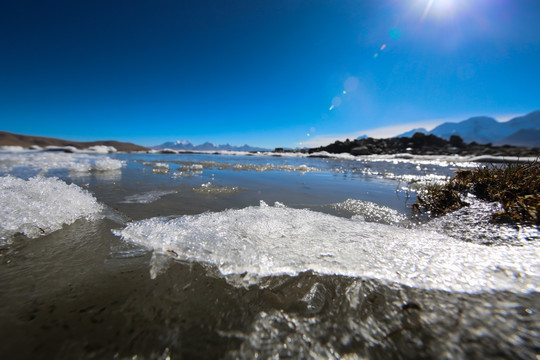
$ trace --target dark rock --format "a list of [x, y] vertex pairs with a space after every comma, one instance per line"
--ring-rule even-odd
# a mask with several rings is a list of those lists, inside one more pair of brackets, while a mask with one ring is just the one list
[[409, 153], [413, 155], [490, 155], [524, 157], [536, 157], [540, 156], [540, 148], [518, 147], [505, 145], [500, 147], [489, 144], [482, 145], [474, 142], [466, 144], [461, 137], [454, 135], [448, 141], [431, 134], [427, 135], [423, 133], [415, 133], [411, 138], [405, 137], [382, 139], [369, 138], [342, 141], [337, 141], [327, 146], [316, 148], [308, 149], [306, 153], [311, 154], [323, 151], [336, 154], [343, 153], [348, 153], [354, 155], [385, 154], [398, 154]]
[[351, 149], [351, 154], [354, 155], [370, 155], [372, 152], [365, 146], [360, 146]]
[[451, 135], [449, 141], [450, 143], [453, 147], [460, 148], [465, 146], [465, 144], [463, 140], [460, 136], [456, 135]]

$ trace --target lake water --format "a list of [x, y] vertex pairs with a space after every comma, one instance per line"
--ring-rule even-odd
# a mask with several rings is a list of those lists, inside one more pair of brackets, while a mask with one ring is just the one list
[[536, 227], [514, 227], [490, 224], [489, 215], [499, 209], [497, 204], [485, 204], [472, 197], [466, 199], [472, 205], [445, 217], [428, 221], [414, 218], [409, 210], [418, 190], [429, 183], [445, 181], [457, 169], [479, 166], [466, 158], [394, 156], [340, 157], [272, 156], [268, 154], [95, 154], [28, 151], [16, 152], [0, 151], [0, 358], [56, 359], [327, 358], [363, 359], [424, 358], [536, 358], [539, 351], [540, 258], [539, 233]]

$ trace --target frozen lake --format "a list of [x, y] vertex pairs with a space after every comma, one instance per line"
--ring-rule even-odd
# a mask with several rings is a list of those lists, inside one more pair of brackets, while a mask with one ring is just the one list
[[338, 157], [279, 156], [244, 154], [94, 154], [27, 151], [13, 152], [0, 152], [0, 279], [2, 283], [0, 312], [1, 358], [165, 359], [170, 358], [532, 358], [538, 352], [540, 268], [539, 232], [537, 228], [497, 226], [486, 221], [497, 206], [469, 198], [471, 206], [442, 218], [423, 223], [409, 212], [417, 190], [426, 184], [445, 181], [456, 169], [477, 167], [469, 158], [396, 156]]

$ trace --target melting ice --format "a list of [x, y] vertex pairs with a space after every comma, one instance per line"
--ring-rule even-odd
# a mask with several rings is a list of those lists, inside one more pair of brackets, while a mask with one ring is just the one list
[[25, 180], [10, 176], [0, 177], [0, 242], [5, 240], [17, 233], [24, 233], [27, 237], [34, 238], [55, 231], [61, 228], [63, 224], [70, 224], [80, 218], [93, 219], [103, 208], [92, 195], [74, 184], [69, 185], [56, 178], [35, 177]]
[[125, 197], [122, 203], [133, 203], [146, 204], [151, 203], [158, 200], [162, 197], [167, 195], [176, 193], [176, 191], [151, 191], [143, 193], [131, 195]]
[[196, 215], [167, 218], [159, 217], [130, 223], [122, 230], [112, 231], [126, 240], [176, 259], [214, 265], [230, 281], [247, 285], [255, 283], [262, 278], [275, 275], [294, 275], [310, 270], [320, 273], [386, 280], [414, 287], [464, 292], [478, 292], [493, 289], [520, 292], [538, 291], [540, 287], [540, 247], [535, 244], [519, 247], [491, 247], [459, 241], [447, 235], [424, 229], [408, 229], [396, 226], [367, 222], [360, 219], [347, 219], [305, 209], [291, 209], [279, 204], [268, 206], [261, 202], [261, 206]]
[[40, 152], [20, 151], [22, 152], [0, 153], [0, 172], [10, 173], [14, 168], [26, 167], [46, 172], [53, 169], [66, 169], [73, 172], [83, 172], [96, 171], [100, 172], [107, 171], [114, 171], [122, 168], [125, 164], [125, 162], [105, 156], [93, 155], [77, 153], [73, 154], [69, 153], [49, 152]]

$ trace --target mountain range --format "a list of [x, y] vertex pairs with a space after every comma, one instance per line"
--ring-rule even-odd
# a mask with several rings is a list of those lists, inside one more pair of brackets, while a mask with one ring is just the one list
[[411, 137], [414, 133], [419, 132], [426, 134], [432, 134], [447, 140], [453, 135], [458, 135], [467, 143], [475, 142], [481, 144], [491, 143], [498, 146], [503, 145], [508, 145], [534, 147], [540, 147], [540, 110], [521, 116], [519, 116], [505, 122], [500, 122], [490, 117], [473, 117], [460, 122], [446, 122], [429, 131], [423, 128], [417, 128], [406, 132], [395, 137]]
[[209, 142], [204, 143], [199, 145], [195, 145], [188, 141], [184, 140], [179, 140], [172, 142], [166, 142], [160, 145], [154, 146], [152, 147], [157, 150], [162, 149], [184, 150], [191, 151], [224, 151], [222, 150], [231, 151], [243, 151], [247, 152], [252, 151], [268, 151], [269, 149], [254, 147], [248, 145], [238, 146], [233, 146], [228, 144], [222, 145], [215, 145]]

